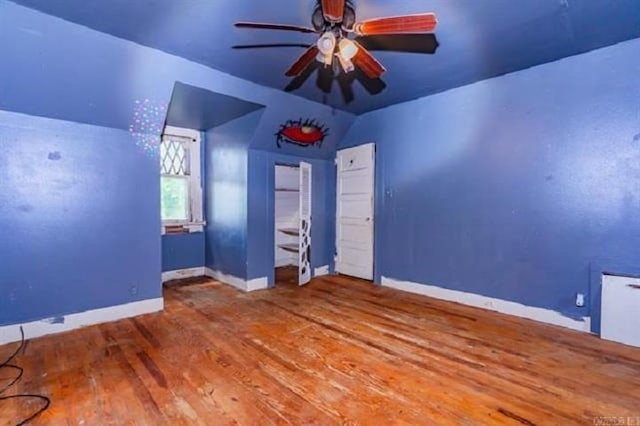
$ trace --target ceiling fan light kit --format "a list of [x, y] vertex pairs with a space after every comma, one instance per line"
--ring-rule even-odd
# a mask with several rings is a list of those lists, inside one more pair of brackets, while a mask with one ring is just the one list
[[336, 55], [340, 65], [346, 74], [355, 70], [355, 66], [352, 60], [346, 58], [342, 55]]
[[331, 32], [326, 32], [318, 39], [317, 45], [319, 52], [320, 52], [316, 59], [320, 62], [328, 66], [331, 66], [333, 61], [333, 56], [336, 49], [336, 43], [337, 37]]
[[312, 15], [311, 21], [313, 28], [300, 26], [243, 22], [235, 23], [236, 27], [247, 28], [284, 30], [319, 34], [319, 38], [315, 44], [311, 45], [284, 74], [290, 77], [296, 77], [303, 73], [315, 60], [328, 67], [348, 73], [358, 68], [368, 77], [372, 79], [379, 79], [386, 70], [358, 40], [365, 42], [367, 37], [391, 36], [406, 34], [429, 34], [435, 31], [438, 22], [434, 13], [426, 13], [373, 19], [357, 23], [355, 9], [348, 0], [318, 0], [318, 5]]
[[352, 60], [356, 56], [358, 52], [358, 48], [355, 43], [351, 40], [347, 38], [342, 38], [339, 43], [337, 53], [335, 54], [343, 71], [347, 73], [351, 72], [355, 70], [355, 66]]
[[356, 55], [358, 51], [358, 48], [355, 43], [351, 40], [347, 38], [343, 38], [339, 44], [339, 50], [338, 55], [341, 56], [347, 60], [353, 59]]

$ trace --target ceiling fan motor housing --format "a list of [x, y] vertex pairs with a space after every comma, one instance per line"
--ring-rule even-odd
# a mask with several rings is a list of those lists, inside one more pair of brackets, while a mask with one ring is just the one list
[[[319, 3], [312, 14], [312, 24], [313, 28], [317, 31], [322, 31], [334, 25], [334, 24], [325, 20], [323, 13], [322, 8]], [[356, 16], [355, 11], [350, 2], [347, 2], [345, 6], [344, 14], [341, 22], [339, 23], [343, 29], [347, 31], [351, 31], [354, 27], [356, 22]]]
[[323, 14], [320, 5], [318, 5], [314, 11], [312, 17], [312, 22], [313, 28], [317, 31], [321, 31], [323, 30], [325, 26], [325, 22]]
[[347, 4], [344, 14], [342, 24], [342, 28], [348, 31], [350, 31], [354, 28], [356, 21], [356, 16], [354, 8], [349, 4]]

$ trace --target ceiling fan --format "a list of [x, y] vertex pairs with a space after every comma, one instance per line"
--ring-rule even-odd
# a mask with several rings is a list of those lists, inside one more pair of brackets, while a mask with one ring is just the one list
[[[424, 53], [434, 53], [437, 46], [435, 39], [423, 50], [415, 46], [416, 39], [412, 37], [423, 34], [432, 34], [438, 23], [434, 13], [430, 13], [380, 18], [357, 22], [355, 10], [350, 0], [319, 0], [311, 19], [312, 27], [251, 22], [236, 22], [235, 27], [246, 28], [280, 30], [319, 34], [319, 38], [315, 44], [311, 45], [284, 74], [290, 77], [298, 77], [316, 61], [333, 70], [336, 75], [341, 71], [348, 74], [358, 68], [369, 78], [378, 79], [386, 72], [385, 68], [367, 49], [367, 45], [384, 50], [410, 51]], [[411, 46], [386, 46], [382, 37], [403, 35], [408, 38], [401, 40], [400, 44], [406, 42]], [[246, 46], [249, 47], [274, 47], [287, 46], [283, 45]]]

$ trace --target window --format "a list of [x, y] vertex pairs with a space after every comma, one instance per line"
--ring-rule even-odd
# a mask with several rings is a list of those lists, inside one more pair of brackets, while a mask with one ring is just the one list
[[181, 227], [188, 232], [201, 231], [204, 224], [202, 212], [202, 197], [200, 161], [200, 134], [196, 131], [167, 127], [161, 141], [160, 148], [161, 182], [161, 214], [163, 225], [163, 232], [169, 227]]

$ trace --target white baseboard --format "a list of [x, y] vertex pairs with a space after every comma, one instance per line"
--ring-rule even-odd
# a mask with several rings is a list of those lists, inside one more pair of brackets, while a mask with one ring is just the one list
[[253, 279], [248, 281], [220, 271], [213, 270], [210, 268], [205, 268], [205, 275], [243, 291], [248, 292], [266, 289], [268, 288], [268, 282], [267, 277]]
[[196, 267], [190, 268], [185, 269], [162, 272], [162, 283], [169, 281], [177, 279], [181, 279], [201, 276], [205, 276], [205, 267]]
[[480, 295], [442, 288], [434, 286], [405, 281], [401, 281], [386, 277], [382, 277], [381, 284], [383, 286], [444, 300], [460, 303], [466, 305], [482, 308], [506, 314], [564, 327], [583, 332], [590, 332], [590, 317], [584, 317], [580, 320], [573, 319], [564, 316], [557, 312], [543, 308], [533, 307], [514, 302], [489, 297]]
[[329, 265], [323, 265], [325, 266], [318, 267], [314, 269], [314, 277], [329, 275]]
[[163, 310], [164, 306], [164, 302], [163, 298], [156, 298], [114, 306], [77, 313], [20, 324], [16, 324], [5, 326], [0, 326], [0, 345], [12, 342], [20, 341], [21, 337], [19, 329], [22, 325], [26, 339], [30, 339], [56, 333], [64, 332], [91, 325], [114, 321], [122, 319], [159, 311]]
[[262, 277], [260, 278], [252, 279], [247, 281], [246, 284], [246, 291], [250, 292], [253, 291], [267, 289], [268, 287], [268, 281], [267, 277]]

